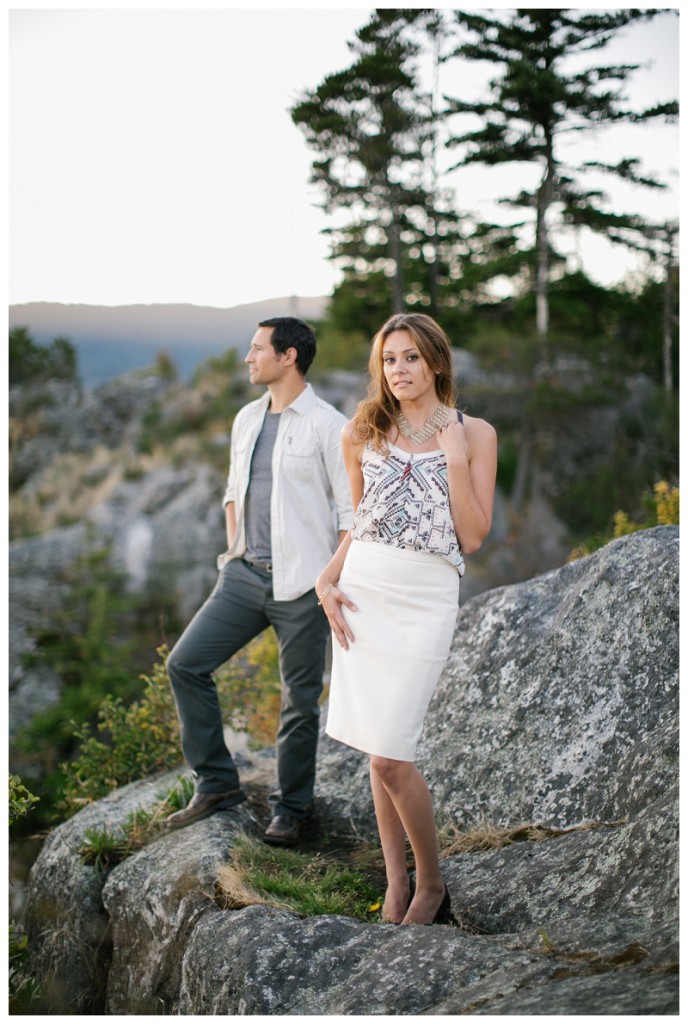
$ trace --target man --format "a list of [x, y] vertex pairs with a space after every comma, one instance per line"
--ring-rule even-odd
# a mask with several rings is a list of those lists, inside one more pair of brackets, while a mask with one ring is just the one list
[[167, 667], [180, 721], [182, 749], [195, 777], [195, 794], [187, 807], [167, 818], [169, 828], [180, 828], [245, 801], [236, 768], [224, 741], [221, 713], [212, 673], [250, 640], [272, 625], [278, 637], [282, 700], [277, 746], [277, 787], [270, 797], [272, 819], [264, 835], [267, 843], [294, 845], [312, 799], [324, 660], [329, 627], [313, 588], [318, 574], [352, 524], [353, 513], [340, 436], [346, 417], [318, 397], [304, 378], [317, 351], [314, 333], [303, 321], [293, 317], [277, 317], [260, 322], [246, 358], [252, 383], [267, 386], [266, 394], [238, 412], [232, 428], [229, 475], [224, 498], [228, 551], [218, 560], [221, 568], [218, 582], [169, 655]]

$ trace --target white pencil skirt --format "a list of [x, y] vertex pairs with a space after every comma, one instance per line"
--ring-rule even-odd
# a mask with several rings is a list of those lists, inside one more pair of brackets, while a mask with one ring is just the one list
[[414, 761], [424, 718], [450, 649], [458, 611], [459, 573], [443, 556], [372, 542], [352, 541], [338, 586], [358, 606], [356, 612], [341, 608], [355, 639], [345, 651], [333, 640], [333, 662], [326, 732], [329, 736], [361, 751], [397, 760]]

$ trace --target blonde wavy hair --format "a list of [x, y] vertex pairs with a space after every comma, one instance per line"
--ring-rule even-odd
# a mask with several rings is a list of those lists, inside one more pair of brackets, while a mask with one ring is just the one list
[[353, 436], [356, 441], [369, 442], [378, 451], [386, 451], [386, 436], [395, 424], [395, 419], [399, 409], [399, 402], [391, 393], [384, 374], [383, 359], [383, 348], [386, 338], [394, 331], [403, 330], [408, 333], [435, 376], [435, 387], [438, 400], [449, 408], [456, 405], [456, 391], [451, 358], [451, 345], [447, 336], [440, 326], [428, 315], [417, 313], [393, 314], [374, 336], [369, 362], [370, 380], [367, 397], [359, 403], [353, 421]]

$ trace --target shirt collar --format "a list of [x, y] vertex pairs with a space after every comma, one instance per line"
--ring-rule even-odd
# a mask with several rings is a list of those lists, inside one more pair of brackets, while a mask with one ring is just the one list
[[[306, 383], [305, 389], [297, 397], [287, 408], [292, 410], [300, 415], [307, 413], [312, 407], [316, 400], [315, 392], [310, 384]], [[270, 393], [268, 389], [258, 400], [259, 404], [258, 408], [262, 410], [266, 409], [270, 402]]]
[[[302, 417], [307, 411], [312, 408], [315, 401], [315, 393], [310, 384], [306, 384], [304, 390], [298, 395], [287, 409], [292, 409]], [[264, 411], [269, 406], [270, 400], [270, 392], [267, 390], [257, 399], [259, 403], [257, 408]]]
[[288, 408], [292, 409], [297, 413], [301, 415], [307, 413], [313, 405], [316, 399], [315, 394], [311, 385], [307, 383], [304, 390], [291, 404]]

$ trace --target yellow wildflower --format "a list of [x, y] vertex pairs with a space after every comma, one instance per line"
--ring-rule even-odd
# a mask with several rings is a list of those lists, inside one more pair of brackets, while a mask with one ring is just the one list
[[627, 513], [623, 511], [617, 511], [614, 515], [613, 537], [618, 538], [634, 532], [638, 529], [637, 525], [631, 522]]
[[679, 523], [679, 488], [670, 486], [667, 481], [663, 480], [654, 485], [654, 493], [656, 505], [657, 522], [661, 525], [674, 525]]

